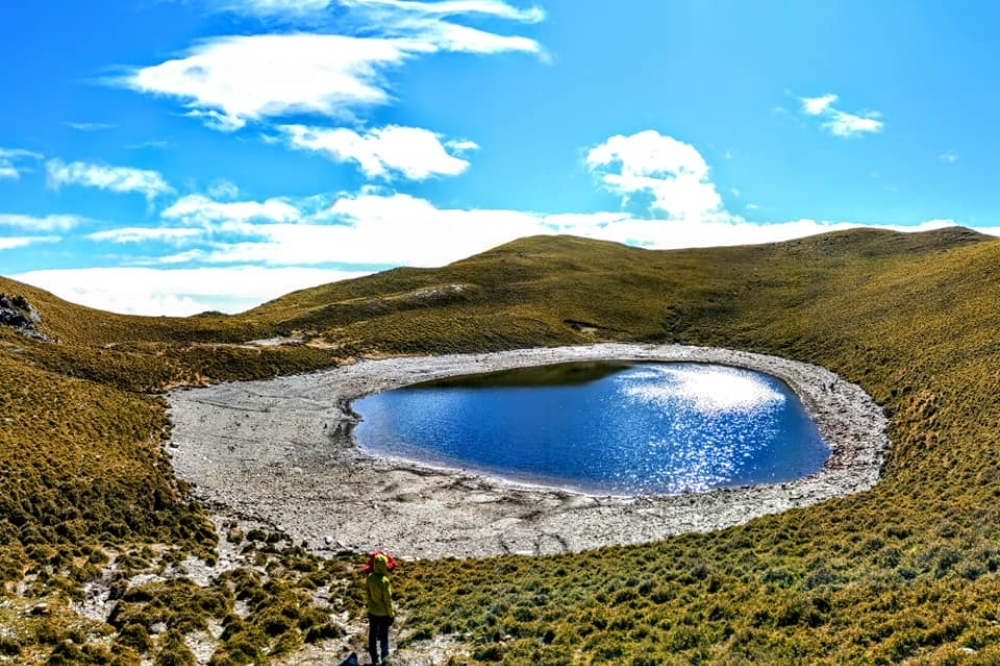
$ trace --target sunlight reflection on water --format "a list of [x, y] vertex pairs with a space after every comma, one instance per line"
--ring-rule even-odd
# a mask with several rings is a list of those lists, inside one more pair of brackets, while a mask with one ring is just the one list
[[783, 403], [786, 399], [786, 395], [764, 380], [763, 376], [733, 368], [718, 366], [674, 367], [667, 364], [624, 373], [619, 378], [624, 394], [638, 400], [657, 403], [666, 407], [674, 406], [678, 400], [688, 401], [692, 408], [704, 414], [718, 414], [726, 412], [750, 412]]
[[471, 386], [454, 385], [405, 388], [363, 398], [353, 405], [364, 419], [354, 432], [360, 447], [373, 453], [482, 471], [518, 480], [564, 486], [595, 493], [630, 494], [672, 494], [730, 486], [787, 481], [818, 471], [830, 452], [796, 396], [782, 382], [763, 374], [722, 365], [679, 364], [647, 364], [614, 368], [595, 379], [562, 383], [553, 380], [552, 367], [539, 369], [545, 378], [545, 385], [531, 386], [522, 369], [515, 383]]

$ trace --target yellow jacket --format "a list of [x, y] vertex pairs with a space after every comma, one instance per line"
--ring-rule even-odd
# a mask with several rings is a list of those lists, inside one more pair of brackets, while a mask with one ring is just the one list
[[388, 560], [385, 555], [379, 554], [374, 558], [373, 569], [366, 577], [366, 591], [368, 611], [370, 615], [385, 617], [394, 617], [394, 611], [392, 601], [392, 589], [387, 566]]

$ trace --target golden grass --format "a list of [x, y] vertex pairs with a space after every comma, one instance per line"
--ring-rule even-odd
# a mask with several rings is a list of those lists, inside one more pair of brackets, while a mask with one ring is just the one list
[[[532, 664], [844, 663], [985, 664], [1000, 662], [1000, 470], [1000, 309], [1000, 243], [961, 229], [909, 235], [859, 230], [764, 246], [660, 253], [568, 237], [530, 238], [436, 270], [403, 269], [288, 295], [241, 315], [181, 319], [120, 317], [79, 308], [17, 283], [0, 280], [0, 292], [25, 295], [43, 315], [42, 331], [62, 342], [42, 343], [0, 331], [0, 570], [9, 587], [28, 570], [40, 575], [32, 594], [78, 594], [78, 585], [100, 565], [102, 549], [159, 540], [202, 553], [210, 533], [198, 507], [187, 503], [157, 449], [166, 423], [154, 392], [171, 383], [257, 377], [312, 369], [361, 353], [442, 353], [612, 340], [716, 345], [774, 354], [823, 365], [864, 387], [890, 414], [892, 447], [882, 480], [873, 490], [707, 535], [685, 535], [648, 546], [609, 548], [572, 556], [411, 563], [396, 575], [409, 641], [446, 632], [471, 646], [474, 660]], [[248, 349], [238, 343], [297, 331], [330, 347], [296, 345], [270, 350]], [[261, 626], [234, 630], [252, 651], [275, 641]], [[276, 608], [296, 594], [302, 575], [273, 591]], [[226, 614], [226, 595], [207, 613]], [[25, 655], [35, 648], [27, 637], [18, 644]]]

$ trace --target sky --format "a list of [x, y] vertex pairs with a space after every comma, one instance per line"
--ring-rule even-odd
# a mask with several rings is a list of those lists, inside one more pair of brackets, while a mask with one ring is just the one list
[[1000, 236], [1000, 198], [993, 195], [1000, 172], [1000, 123], [996, 122], [1000, 44], [994, 39], [1000, 6], [975, 0], [754, 0], [88, 0], [9, 0], [0, 5], [0, 275], [41, 287], [73, 302], [116, 312], [147, 315], [189, 315], [209, 310], [236, 313], [294, 290], [400, 266], [440, 266], [526, 235], [571, 234], [657, 249], [765, 243], [860, 226], [916, 231], [958, 224]]

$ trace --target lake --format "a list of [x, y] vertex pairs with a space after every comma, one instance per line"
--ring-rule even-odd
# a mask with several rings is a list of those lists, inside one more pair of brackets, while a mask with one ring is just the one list
[[354, 401], [353, 408], [363, 419], [353, 432], [360, 447], [367, 452], [430, 464], [473, 470], [518, 481], [565, 487], [594, 494], [636, 495], [673, 494], [744, 485], [790, 481], [820, 471], [830, 452], [797, 396], [782, 381], [765, 374], [733, 367], [698, 363], [589, 362], [560, 364], [449, 378], [380, 393]]

